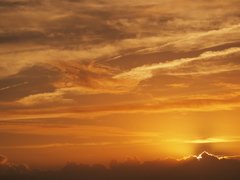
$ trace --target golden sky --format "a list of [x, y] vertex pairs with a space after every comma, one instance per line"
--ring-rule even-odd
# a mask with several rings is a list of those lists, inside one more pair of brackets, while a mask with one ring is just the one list
[[128, 156], [136, 156], [143, 160], [170, 157], [178, 158], [207, 151], [215, 154], [236, 155], [240, 152], [240, 119], [240, 19], [240, 0], [147, 0], [41, 0], [1, 0], [0, 5], [0, 121], [0, 153], [17, 163], [26, 163], [32, 166], [51, 168], [59, 166], [69, 161], [107, 164], [113, 159], [123, 160]]

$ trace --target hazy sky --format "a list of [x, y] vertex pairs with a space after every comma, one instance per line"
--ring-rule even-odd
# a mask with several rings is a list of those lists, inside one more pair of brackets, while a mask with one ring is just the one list
[[136, 156], [143, 160], [161, 158], [171, 156], [177, 158], [199, 153], [205, 150], [215, 154], [236, 155], [240, 149], [240, 134], [239, 130], [240, 102], [240, 0], [234, 0], [121, 0], [0, 0], [0, 142], [0, 153], [13, 162], [26, 163], [34, 167], [54, 168], [71, 161], [87, 163], [107, 163], [112, 159], [123, 160], [128, 156]]

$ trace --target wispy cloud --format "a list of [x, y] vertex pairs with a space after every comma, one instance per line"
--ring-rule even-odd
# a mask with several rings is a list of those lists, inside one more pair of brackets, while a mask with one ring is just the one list
[[[104, 146], [116, 146], [134, 144], [149, 144], [150, 142], [151, 141], [141, 140], [135, 140], [137, 141], [133, 141], [113, 142], [114, 141], [108, 142], [97, 142], [79, 143], [59, 143], [47, 144], [35, 145], [31, 145], [9, 146], [1, 146], [0, 149], [35, 149], [52, 148], [69, 147], [73, 148], [77, 148], [85, 146], [97, 146], [95, 147]], [[0, 163], [1, 165], [1, 161]]]
[[163, 71], [166, 70], [170, 71], [174, 69], [178, 68], [183, 65], [197, 61], [207, 61], [214, 60], [214, 58], [222, 58], [229, 55], [239, 55], [240, 51], [240, 48], [236, 47], [235, 48], [231, 48], [220, 51], [208, 51], [201, 54], [200, 56], [191, 58], [186, 58], [178, 59], [171, 61], [163, 63], [159, 63], [148, 65], [146, 65], [134, 68], [129, 71], [119, 74], [113, 77], [115, 79], [126, 79], [134, 80], [138, 82], [148, 79], [158, 74], [158, 71], [161, 70]]
[[214, 138], [201, 139], [189, 140], [182, 141], [185, 143], [190, 143], [199, 144], [214, 143], [223, 143], [236, 142], [240, 142], [240, 139], [238, 138], [231, 139], [227, 138], [215, 137], [217, 138], [212, 137]]
[[[222, 44], [238, 42], [240, 39], [237, 34], [240, 28], [240, 24], [236, 24], [231, 26], [216, 30], [212, 30], [205, 32], [200, 32], [190, 33], [186, 35], [183, 34], [172, 35], [172, 37], [164, 38], [156, 36], [157, 37], [152, 37], [151, 39], [145, 38], [149, 42], [148, 43], [150, 47], [149, 41], [159, 45], [157, 46], [144, 48], [136, 51], [130, 52], [116, 56], [105, 61], [117, 60], [116, 59], [131, 55], [138, 54], [148, 54], [167, 51], [171, 50], [171, 51], [175, 52], [184, 51], [188, 51], [204, 49], [211, 47], [222, 45]], [[144, 40], [139, 39], [139, 43]], [[233, 39], [234, 36], [236, 39]], [[128, 41], [130, 41], [131, 42], [130, 38]], [[221, 37], [224, 36], [224, 38]], [[236, 38], [237, 35], [238, 38]]]
[[[24, 123], [24, 127], [22, 123], [14, 123], [10, 121], [8, 122], [1, 122], [0, 132], [7, 132], [19, 134], [45, 135], [56, 136], [65, 136], [74, 135], [74, 137], [79, 138], [79, 143], [81, 139], [86, 138], [89, 140], [86, 142], [82, 142], [78, 145], [94, 145], [94, 140], [98, 139], [95, 137], [110, 137], [108, 138], [115, 137], [156, 137], [158, 133], [150, 132], [134, 131], [130, 131], [115, 127], [108, 126], [88, 125], [75, 125], [77, 124], [67, 125], [65, 124], [57, 125], [49, 123], [50, 124], [36, 123]], [[93, 142], [88, 143], [90, 142], [88, 141], [93, 140]], [[66, 145], [70, 145], [67, 142]], [[56, 143], [57, 147], [58, 143]], [[61, 144], [60, 142], [59, 147]]]
[[30, 105], [43, 104], [47, 104], [49, 105], [53, 103], [68, 104], [72, 103], [74, 101], [71, 99], [67, 99], [63, 97], [64, 93], [64, 90], [60, 89], [59, 89], [54, 92], [42, 93], [41, 93], [30, 95], [19, 100], [17, 102], [21, 103], [25, 105], [32, 106]]
[[112, 145], [115, 143], [109, 142], [101, 142], [99, 143], [58, 143], [50, 144], [34, 145], [17, 146], [1, 146], [0, 148], [3, 149], [34, 149], [51, 148], [68, 147], [73, 147], [90, 146], [101, 146]]
[[135, 113], [139, 112], [152, 113], [175, 112], [207, 112], [225, 110], [232, 110], [240, 107], [240, 99], [229, 95], [222, 98], [216, 97], [211, 98], [209, 95], [207, 99], [200, 96], [200, 99], [196, 97], [190, 98], [192, 97], [176, 100], [171, 100], [167, 99], [162, 101], [145, 102], [127, 104], [103, 106], [80, 106], [64, 107], [52, 108], [48, 107], [47, 109], [43, 109], [38, 107], [21, 111], [13, 109], [7, 113], [5, 112], [1, 112], [1, 120], [14, 119], [29, 119], [43, 117], [47, 118], [54, 117], [64, 117], [87, 118], [99, 116], [103, 116], [108, 114], [121, 113]]
[[[3, 18], [1, 34], [1, 76], [4, 77], [17, 73], [24, 68], [40, 63], [44, 63], [56, 60], [72, 60], [76, 61], [83, 60], [98, 60], [111, 59], [111, 57], [122, 57], [125, 51], [125, 55], [143, 53], [150, 53], [162, 51], [190, 51], [194, 49], [202, 49], [228, 43], [239, 42], [239, 27], [238, 12], [234, 3], [230, 1], [220, 6], [222, 8], [231, 9], [231, 11], [219, 11], [213, 7], [219, 7], [220, 4], [213, 2], [207, 4], [201, 1], [189, 5], [185, 2], [173, 1], [158, 1], [138, 2], [137, 7], [134, 0], [128, 2], [124, 1], [120, 3], [107, 1], [70, 1], [60, 0], [57, 7], [54, 2], [43, 1], [42, 3], [28, 1], [14, 2], [2, 1], [2, 8], [3, 10], [1, 14]], [[9, 10], [10, 7], [18, 11], [18, 15]], [[14, 64], [10, 61], [5, 62], [5, 59], [14, 59]], [[214, 13], [205, 9], [210, 8]], [[225, 21], [218, 21], [222, 17]], [[178, 8], [173, 8], [176, 3]], [[188, 11], [188, 16], [184, 13]], [[214, 17], [209, 19], [210, 15]]]
[[219, 82], [221, 83], [216, 83], [214, 84], [215, 86], [224, 87], [228, 89], [230, 89], [239, 90], [240, 88], [240, 84], [227, 83]]
[[184, 83], [180, 83], [178, 84], [170, 84], [166, 85], [166, 86], [178, 88], [185, 88], [189, 87], [189, 85]]
[[21, 86], [27, 84], [28, 84], [28, 82], [24, 82], [22, 83], [13, 85], [4, 87], [2, 88], [0, 88], [0, 91], [5, 90], [16, 87]]

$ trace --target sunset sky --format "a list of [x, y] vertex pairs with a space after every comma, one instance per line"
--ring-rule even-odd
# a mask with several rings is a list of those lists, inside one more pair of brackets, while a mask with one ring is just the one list
[[93, 164], [98, 163], [107, 165], [113, 159], [123, 161], [128, 157], [137, 157], [143, 161], [169, 157], [179, 158], [207, 151], [218, 155], [235, 156], [240, 154], [240, 32], [240, 0], [86, 0], [0, 0], [0, 154], [15, 163], [25, 163], [34, 168], [56, 169], [70, 162]]

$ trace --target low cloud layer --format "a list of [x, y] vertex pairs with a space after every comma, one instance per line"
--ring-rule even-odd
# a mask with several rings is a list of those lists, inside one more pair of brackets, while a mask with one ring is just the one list
[[6, 156], [2, 155], [0, 155], [0, 177], [4, 179], [8, 179], [9, 176], [13, 176], [20, 177], [20, 179], [23, 175], [27, 175], [30, 171], [29, 167], [27, 166], [29, 165], [23, 164], [17, 164], [9, 162], [8, 163], [8, 158]]
[[128, 157], [125, 162], [119, 162], [113, 159], [110, 163], [108, 168], [100, 164], [89, 165], [85, 164], [78, 164], [74, 162], [69, 163], [59, 171], [53, 171], [31, 170], [22, 165], [12, 165], [5, 163], [0, 165], [0, 177], [6, 179], [16, 178], [17, 179], [21, 178], [28, 179], [67, 179], [100, 180], [110, 180], [114, 179], [119, 180], [125, 179], [130, 180], [164, 179], [171, 180], [181, 179], [182, 180], [202, 179], [209, 180], [215, 179], [226, 180], [228, 179], [237, 180], [240, 175], [239, 171], [240, 165], [240, 160], [234, 159], [228, 159], [223, 156], [217, 156], [204, 152], [197, 156], [190, 156], [186, 158], [178, 160], [170, 158], [162, 160], [147, 161], [143, 162], [138, 157]]

